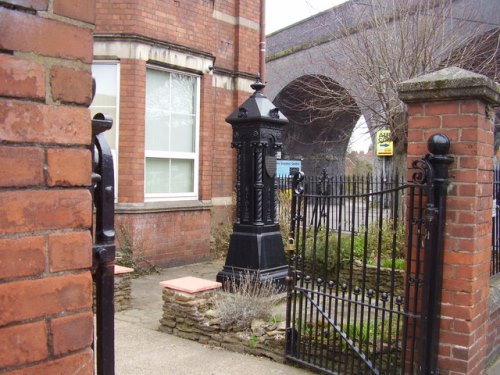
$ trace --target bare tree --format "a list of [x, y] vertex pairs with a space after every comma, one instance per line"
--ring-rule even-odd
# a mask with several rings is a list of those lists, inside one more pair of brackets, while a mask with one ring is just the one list
[[313, 113], [316, 117], [335, 118], [342, 112], [362, 113], [368, 120], [372, 134], [381, 128], [390, 129], [395, 148], [394, 168], [404, 171], [407, 136], [405, 105], [398, 98], [397, 83], [446, 67], [457, 66], [474, 70], [498, 81], [499, 71], [499, 26], [484, 21], [486, 9], [481, 9], [481, 1], [435, 0], [353, 0], [345, 5], [345, 11], [338, 12], [337, 25], [324, 25], [333, 29], [329, 38], [333, 47], [325, 58], [331, 71], [337, 76], [343, 77], [343, 86], [350, 90], [338, 90], [327, 76], [315, 76], [299, 81], [292, 89], [296, 94], [285, 104], [293, 108], [301, 108]]

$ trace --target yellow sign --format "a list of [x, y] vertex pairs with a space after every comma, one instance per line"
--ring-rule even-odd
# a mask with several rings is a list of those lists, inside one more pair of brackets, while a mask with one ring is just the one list
[[390, 130], [379, 130], [376, 134], [376, 150], [377, 156], [393, 156], [393, 143]]

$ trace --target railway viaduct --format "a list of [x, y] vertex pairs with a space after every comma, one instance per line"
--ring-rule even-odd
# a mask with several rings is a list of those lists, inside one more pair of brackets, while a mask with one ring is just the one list
[[[351, 0], [267, 36], [266, 57], [267, 82], [266, 95], [291, 121], [285, 130], [283, 159], [303, 159], [302, 167], [306, 174], [318, 175], [324, 167], [330, 175], [344, 174], [344, 158], [352, 131], [361, 114], [364, 116], [373, 139], [375, 124], [370, 112], [357, 103], [356, 99], [365, 94], [363, 85], [353, 77], [339, 74], [338, 70], [345, 71], [346, 62], [341, 51], [345, 43], [346, 34], [341, 31], [341, 27], [352, 28], [356, 34], [356, 23], [361, 15], [370, 10], [370, 0]], [[453, 15], [464, 24], [463, 39], [482, 33], [492, 32], [500, 28], [499, 0], [456, 0], [451, 2]], [[299, 104], [309, 101], [307, 90], [296, 89], [307, 86], [308, 81], [319, 77], [328, 89], [346, 92], [345, 110], [335, 111], [335, 114], [326, 116]], [[393, 1], [382, 1], [389, 9]], [[344, 69], [331, 68], [344, 64]]]

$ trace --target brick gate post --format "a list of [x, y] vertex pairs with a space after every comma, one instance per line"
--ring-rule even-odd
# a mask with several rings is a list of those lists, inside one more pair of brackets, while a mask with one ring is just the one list
[[400, 99], [408, 104], [408, 166], [427, 152], [427, 141], [432, 134], [439, 133], [446, 134], [451, 140], [450, 153], [455, 161], [450, 167], [450, 180], [445, 227], [443, 277], [439, 339], [438, 366], [441, 375], [448, 374], [481, 374], [486, 364], [486, 324], [488, 316], [489, 274], [491, 251], [493, 138], [493, 112], [491, 107], [500, 102], [500, 86], [484, 76], [452, 67], [404, 82], [398, 85]]
[[92, 250], [92, 199], [90, 191], [92, 162], [90, 150], [91, 132], [89, 107], [92, 92], [91, 69], [93, 46], [94, 1], [40, 0], [6, 0], [0, 2], [0, 374], [94, 374], [92, 345], [93, 333], [91, 258]]

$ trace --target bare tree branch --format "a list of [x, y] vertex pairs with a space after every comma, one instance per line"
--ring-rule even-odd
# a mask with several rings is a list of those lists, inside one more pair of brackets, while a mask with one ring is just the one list
[[381, 128], [391, 130], [396, 152], [404, 154], [407, 140], [405, 105], [398, 98], [397, 83], [449, 66], [458, 66], [484, 74], [495, 80], [499, 77], [499, 58], [500, 34], [498, 29], [480, 22], [480, 15], [475, 7], [466, 5], [457, 6], [455, 0], [353, 0], [349, 3], [352, 11], [340, 12], [336, 25], [323, 25], [332, 28], [332, 48], [324, 57], [333, 76], [342, 77], [344, 86], [350, 88], [348, 92], [327, 76], [309, 76], [291, 84], [290, 93], [281, 104], [297, 112], [305, 111], [314, 119], [330, 119], [338, 117], [341, 113], [368, 114], [372, 133]]

